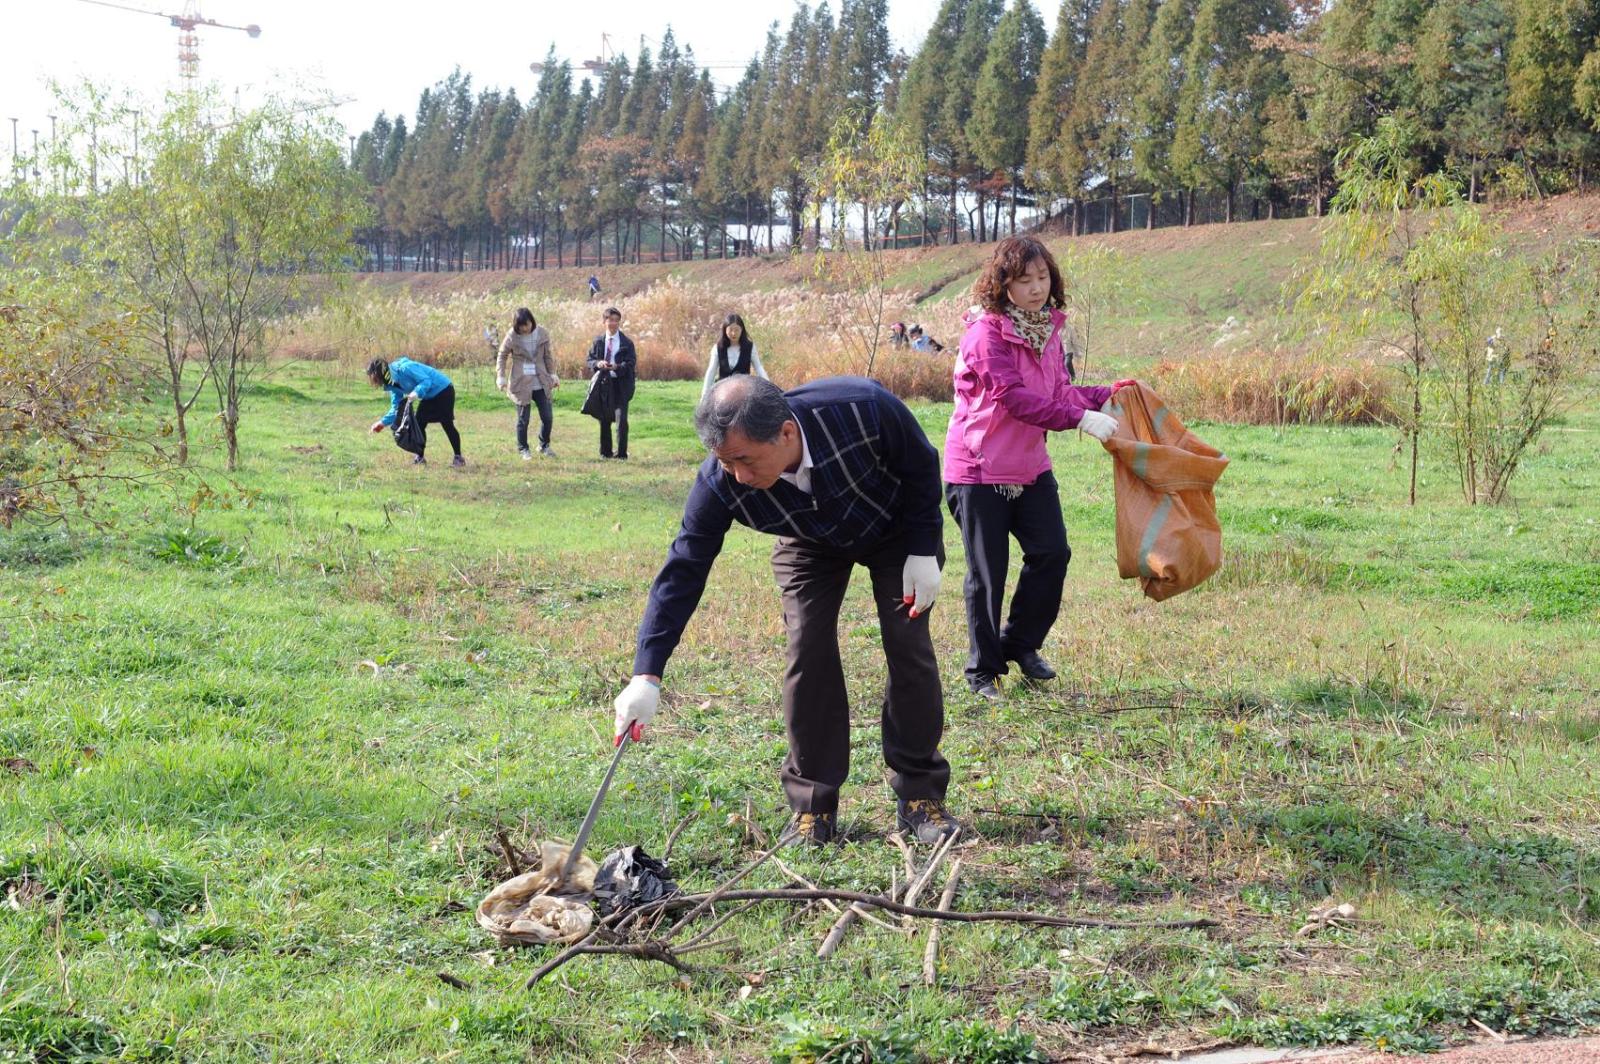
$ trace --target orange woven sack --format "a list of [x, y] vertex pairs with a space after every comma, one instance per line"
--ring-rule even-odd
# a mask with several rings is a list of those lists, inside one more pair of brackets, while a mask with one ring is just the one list
[[1118, 419], [1118, 430], [1103, 445], [1114, 457], [1117, 550], [1120, 576], [1125, 579], [1138, 577], [1147, 597], [1161, 601], [1199, 585], [1220, 567], [1222, 559], [1221, 534], [1212, 488], [1228, 464], [1227, 458], [1192, 434], [1156, 394], [1140, 382], [1120, 389], [1104, 406], [1102, 411]]

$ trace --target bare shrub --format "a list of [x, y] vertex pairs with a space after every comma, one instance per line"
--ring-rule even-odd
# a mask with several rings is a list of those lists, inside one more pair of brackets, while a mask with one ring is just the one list
[[1162, 361], [1151, 371], [1152, 385], [1187, 417], [1230, 423], [1264, 425], [1307, 424], [1372, 424], [1393, 422], [1392, 377], [1380, 364], [1360, 359], [1332, 363], [1281, 352], [1259, 351], [1189, 362]]

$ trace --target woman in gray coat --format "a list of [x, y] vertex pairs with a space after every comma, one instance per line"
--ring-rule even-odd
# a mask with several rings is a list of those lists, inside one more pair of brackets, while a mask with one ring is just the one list
[[550, 350], [550, 339], [547, 331], [537, 323], [531, 311], [526, 307], [516, 310], [512, 327], [500, 345], [496, 359], [496, 386], [517, 405], [516, 438], [519, 456], [526, 460], [531, 459], [528, 435], [531, 407], [537, 405], [540, 416], [539, 454], [554, 457], [550, 444], [553, 420], [552, 393], [559, 384]]

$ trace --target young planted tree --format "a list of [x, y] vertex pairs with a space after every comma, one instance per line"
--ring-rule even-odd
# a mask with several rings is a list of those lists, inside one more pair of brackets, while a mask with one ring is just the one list
[[[1422, 326], [1435, 368], [1432, 380], [1439, 400], [1436, 430], [1455, 463], [1464, 500], [1469, 504], [1503, 502], [1521, 462], [1555, 416], [1586, 399], [1594, 390], [1592, 374], [1600, 363], [1600, 318], [1595, 255], [1581, 246], [1563, 249], [1542, 262], [1532, 263], [1511, 248], [1498, 221], [1463, 203], [1434, 216], [1413, 260], [1425, 284]], [[1495, 361], [1486, 359], [1486, 338], [1493, 336]]]
[[1409, 410], [1399, 412], [1403, 443], [1409, 444], [1409, 503], [1415, 505], [1428, 370], [1434, 359], [1428, 314], [1438, 301], [1439, 263], [1444, 256], [1471, 253], [1441, 220], [1464, 208], [1456, 185], [1441, 173], [1422, 175], [1416, 156], [1416, 129], [1390, 115], [1380, 120], [1373, 135], [1353, 142], [1338, 158], [1339, 192], [1333, 200], [1333, 216], [1323, 238], [1320, 263], [1305, 281], [1295, 304], [1307, 322], [1346, 347], [1367, 339], [1401, 356], [1410, 401]]
[[[915, 194], [923, 183], [926, 160], [907, 128], [881, 112], [869, 125], [861, 115], [845, 111], [837, 118], [825, 151], [809, 175], [812, 191], [810, 211], [819, 216], [824, 199], [863, 204], [869, 226], [880, 224], [895, 204]], [[818, 247], [816, 265], [819, 274], [845, 295], [846, 320], [838, 323], [840, 333], [850, 339], [860, 355], [866, 377], [872, 374], [884, 323], [887, 301], [887, 267], [883, 256], [864, 244], [851, 245], [845, 212], [831, 211], [830, 250]]]
[[[161, 467], [162, 455], [132, 433], [127, 413], [138, 383], [128, 372], [129, 354], [137, 339], [122, 316], [103, 304], [86, 301], [39, 270], [11, 268], [28, 258], [33, 236], [25, 226], [0, 243], [0, 260], [10, 265], [0, 273], [0, 528], [9, 529], [18, 521], [40, 524], [69, 523], [82, 516], [94, 521], [101, 490], [119, 480], [137, 478]], [[112, 464], [114, 458], [137, 448], [141, 453], [130, 475]]]
[[1066, 297], [1071, 307], [1077, 359], [1074, 369], [1079, 372], [1088, 369], [1095, 323], [1114, 306], [1126, 314], [1134, 314], [1144, 301], [1143, 293], [1149, 289], [1149, 275], [1142, 258], [1099, 244], [1073, 242], [1058, 255], [1058, 262], [1063, 278]]
[[[250, 111], [236, 111], [206, 93], [170, 97], [154, 122], [146, 122], [142, 149], [148, 160], [140, 179], [93, 194], [60, 197], [51, 207], [55, 217], [71, 223], [56, 227], [61, 261], [81, 264], [77, 279], [85, 298], [109, 297], [140, 322], [145, 344], [161, 356], [163, 382], [173, 403], [180, 456], [187, 457], [185, 417], [199, 387], [208, 386], [216, 399], [230, 471], [238, 467], [238, 432], [245, 386], [265, 366], [265, 327], [309, 286], [346, 273], [360, 257], [352, 236], [367, 214], [360, 179], [345, 164], [342, 136], [333, 124], [292, 100], [274, 99]], [[70, 123], [61, 140], [65, 154], [81, 143]], [[90, 161], [68, 153], [60, 165], [86, 168]], [[185, 371], [196, 357], [201, 363], [199, 378]], [[113, 116], [97, 115], [102, 132]]]

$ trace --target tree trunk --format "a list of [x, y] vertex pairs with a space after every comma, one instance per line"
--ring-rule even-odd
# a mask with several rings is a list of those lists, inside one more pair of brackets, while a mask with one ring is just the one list
[[1108, 221], [1106, 231], [1111, 234], [1118, 231], [1120, 226], [1118, 189], [1116, 184], [1113, 180], [1110, 184], [1110, 195]]
[[227, 450], [226, 471], [235, 472], [238, 468], [238, 429], [239, 411], [236, 401], [231, 401], [228, 408], [224, 414], [223, 421]]
[[1225, 205], [1225, 222], [1230, 223], [1234, 222], [1234, 206], [1235, 190], [1234, 186], [1231, 182], [1227, 187]]
[[1184, 201], [1183, 224], [1186, 228], [1194, 225], [1195, 211], [1195, 191], [1192, 187], [1181, 192]]

